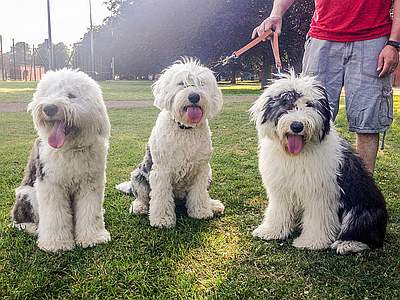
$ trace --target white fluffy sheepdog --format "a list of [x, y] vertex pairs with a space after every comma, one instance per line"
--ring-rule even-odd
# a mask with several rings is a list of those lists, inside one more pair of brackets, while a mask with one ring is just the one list
[[267, 191], [269, 201], [263, 222], [253, 233], [254, 236], [267, 240], [288, 238], [300, 221], [302, 231], [292, 244], [297, 248], [320, 249], [331, 247], [341, 254], [360, 251], [369, 247], [382, 247], [387, 221], [387, 213], [384, 200], [372, 177], [367, 171], [358, 155], [353, 152], [349, 144], [340, 137], [331, 123], [331, 112], [326, 92], [312, 77], [296, 77], [293, 72], [285, 78], [276, 81], [266, 89], [252, 107], [250, 111], [257, 128], [259, 140], [259, 166], [262, 179]]
[[131, 203], [130, 212], [136, 214], [149, 214], [150, 224], [157, 227], [172, 227], [176, 225], [175, 200], [186, 200], [187, 213], [190, 217], [198, 219], [209, 218], [215, 213], [220, 213], [224, 212], [224, 206], [220, 201], [211, 199], [208, 193], [208, 188], [211, 178], [211, 170], [209, 162], [212, 153], [211, 134], [208, 124], [208, 119], [212, 118], [222, 109], [223, 103], [222, 94], [218, 87], [213, 73], [194, 59], [184, 59], [177, 62], [165, 70], [153, 87], [153, 91], [155, 98], [154, 105], [161, 110], [150, 137], [143, 162], [131, 173], [131, 181], [118, 185], [117, 189], [133, 194], [136, 199]]
[[102, 206], [104, 193], [106, 160], [110, 133], [110, 123], [99, 86], [88, 76], [82, 72], [63, 69], [55, 72], [48, 72], [39, 83], [28, 108], [32, 113], [34, 123], [38, 136], [33, 146], [21, 185], [16, 190], [16, 201], [12, 211], [12, 218], [16, 226], [38, 235], [38, 245], [40, 249], [51, 252], [72, 249], [76, 245], [87, 247], [110, 241], [110, 233], [105, 229]]

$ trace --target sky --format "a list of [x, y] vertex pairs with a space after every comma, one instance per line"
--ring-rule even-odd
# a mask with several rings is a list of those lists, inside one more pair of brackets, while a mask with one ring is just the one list
[[[48, 32], [47, 27], [47, 0], [0, 0], [0, 34], [3, 38], [3, 52], [9, 52], [12, 44], [12, 37], [17, 42], [26, 42], [31, 46], [34, 44], [42, 43], [47, 36]], [[69, 46], [78, 41], [84, 34], [89, 26], [89, 0], [50, 0], [52, 31], [52, 35], [53, 43], [63, 42]], [[103, 4], [104, 0], [92, 0], [92, 11], [93, 25], [100, 25], [105, 18], [111, 14]]]

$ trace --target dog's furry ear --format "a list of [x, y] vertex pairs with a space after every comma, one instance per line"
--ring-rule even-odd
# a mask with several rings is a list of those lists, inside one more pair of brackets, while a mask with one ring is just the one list
[[167, 87], [169, 80], [168, 81], [169, 74], [168, 70], [163, 73], [162, 74], [158, 80], [154, 83], [152, 87], [152, 91], [154, 96], [154, 106], [160, 109], [160, 110], [165, 109], [170, 109], [173, 95], [171, 95], [173, 94], [166, 92], [170, 90]]
[[103, 118], [102, 122], [99, 122], [99, 126], [97, 127], [99, 135], [104, 138], [109, 139], [111, 135], [111, 125], [107, 114], [105, 114], [104, 119]]
[[319, 105], [316, 105], [316, 109], [321, 117], [322, 118], [323, 124], [322, 128], [320, 132], [320, 141], [322, 141], [329, 133], [331, 128], [332, 114], [332, 109], [329, 102], [328, 95], [326, 90], [323, 86], [316, 82], [313, 86], [313, 90], [317, 93]]
[[164, 75], [160, 75], [162, 76], [152, 85], [152, 90], [154, 97], [154, 106], [160, 109], [164, 108], [163, 107], [162, 103], [164, 98], [163, 95], [163, 84], [161, 80], [161, 77]]
[[210, 108], [209, 119], [213, 118], [216, 115], [220, 112], [222, 111], [223, 105], [223, 95], [221, 89], [220, 90], [217, 86], [217, 83], [215, 83], [216, 88], [212, 95], [210, 103]]
[[27, 112], [32, 112], [33, 111], [33, 107], [34, 107], [33, 101], [32, 101], [28, 103], [27, 108]]
[[253, 104], [249, 110], [249, 113], [251, 121], [255, 123], [257, 126], [261, 124], [262, 120], [262, 112], [264, 107], [267, 100], [263, 93]]

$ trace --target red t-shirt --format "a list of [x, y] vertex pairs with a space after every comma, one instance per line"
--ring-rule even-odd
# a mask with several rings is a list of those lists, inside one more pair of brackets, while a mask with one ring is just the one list
[[312, 20], [310, 30], [308, 34], [312, 37], [320, 39], [341, 42], [348, 42], [373, 39], [387, 35], [390, 35], [391, 29], [391, 22], [390, 11], [393, 0], [315, 0], [315, 11]]

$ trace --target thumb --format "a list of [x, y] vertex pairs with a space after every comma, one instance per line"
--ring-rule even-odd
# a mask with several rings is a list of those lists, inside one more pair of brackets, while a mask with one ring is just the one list
[[255, 28], [254, 29], [252, 33], [251, 38], [254, 39], [257, 35], [257, 27]]

